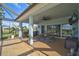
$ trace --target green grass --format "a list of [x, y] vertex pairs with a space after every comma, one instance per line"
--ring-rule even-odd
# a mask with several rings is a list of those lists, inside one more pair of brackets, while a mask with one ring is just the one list
[[9, 31], [10, 30], [6, 29], [3, 31], [3, 35], [1, 36], [3, 36], [3, 40], [8, 38], [10, 34], [9, 35]]
[[[13, 32], [9, 33], [9, 29], [4, 29], [3, 34], [3, 40], [5, 40], [13, 34]], [[28, 37], [28, 31], [25, 29], [23, 29], [25, 37]], [[15, 33], [15, 37], [18, 37], [19, 33], [17, 30]], [[10, 28], [10, 30], [11, 30], [11, 29]]]

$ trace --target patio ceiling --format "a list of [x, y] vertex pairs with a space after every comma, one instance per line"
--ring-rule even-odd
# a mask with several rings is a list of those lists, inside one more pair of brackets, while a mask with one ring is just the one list
[[54, 19], [58, 18], [71, 16], [73, 13], [77, 8], [77, 5], [79, 5], [74, 3], [66, 4], [68, 3], [64, 4], [66, 3], [61, 4], [57, 4], [53, 3], [49, 4], [45, 3], [47, 4], [38, 4], [30, 9], [31, 10], [27, 11], [22, 15], [18, 18], [17, 17], [17, 21], [24, 21], [28, 22], [28, 16], [33, 15], [34, 19], [34, 23], [36, 23], [36, 24], [41, 22], [45, 20], [42, 20], [44, 16], [45, 17], [49, 17], [49, 21], [50, 19]]
[[73, 13], [77, 8], [77, 4], [60, 4], [55, 7], [47, 10], [43, 12], [36, 15], [36, 17], [34, 17], [34, 21], [36, 21], [33, 23], [40, 23], [46, 20], [43, 20], [43, 17], [48, 17], [49, 19], [47, 20], [52, 20], [65, 17], [71, 16]]

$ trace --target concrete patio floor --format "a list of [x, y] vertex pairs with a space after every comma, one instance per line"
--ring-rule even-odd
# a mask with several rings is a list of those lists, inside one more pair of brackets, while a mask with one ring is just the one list
[[46, 42], [48, 43], [45, 42], [37, 41], [34, 42], [33, 46], [30, 46], [28, 43], [27, 38], [22, 40], [18, 39], [12, 39], [10, 40], [0, 41], [0, 55], [3, 56], [59, 56], [68, 55], [66, 54], [70, 51], [69, 50], [64, 48], [64, 40], [60, 39], [61, 40], [56, 40], [53, 44], [52, 42], [50, 43]]

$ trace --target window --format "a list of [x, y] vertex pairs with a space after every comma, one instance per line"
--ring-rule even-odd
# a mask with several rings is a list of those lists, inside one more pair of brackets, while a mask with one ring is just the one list
[[63, 24], [62, 27], [62, 35], [65, 36], [71, 36], [72, 34], [72, 25], [67, 24]]

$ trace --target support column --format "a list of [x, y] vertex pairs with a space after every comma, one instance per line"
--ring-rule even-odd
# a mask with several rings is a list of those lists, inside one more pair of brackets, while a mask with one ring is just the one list
[[43, 25], [45, 26], [44, 29], [44, 33], [47, 33], [47, 25]]
[[60, 25], [56, 25], [56, 32], [59, 37], [60, 37]]
[[2, 40], [3, 30], [2, 29], [2, 25], [3, 13], [2, 6], [0, 4], [0, 40]]
[[41, 25], [38, 25], [38, 33], [40, 36], [41, 32]]
[[42, 26], [41, 24], [41, 32], [42, 34], [46, 32], [45, 31], [44, 29], [45, 29], [43, 24]]
[[19, 25], [19, 38], [22, 39], [23, 37], [23, 31], [22, 26], [22, 22], [20, 22]]
[[30, 45], [33, 45], [33, 16], [29, 16], [29, 41]]
[[60, 37], [62, 37], [62, 23], [60, 26]]
[[2, 32], [3, 34], [2, 29], [2, 20], [0, 18], [0, 40], [2, 40]]

